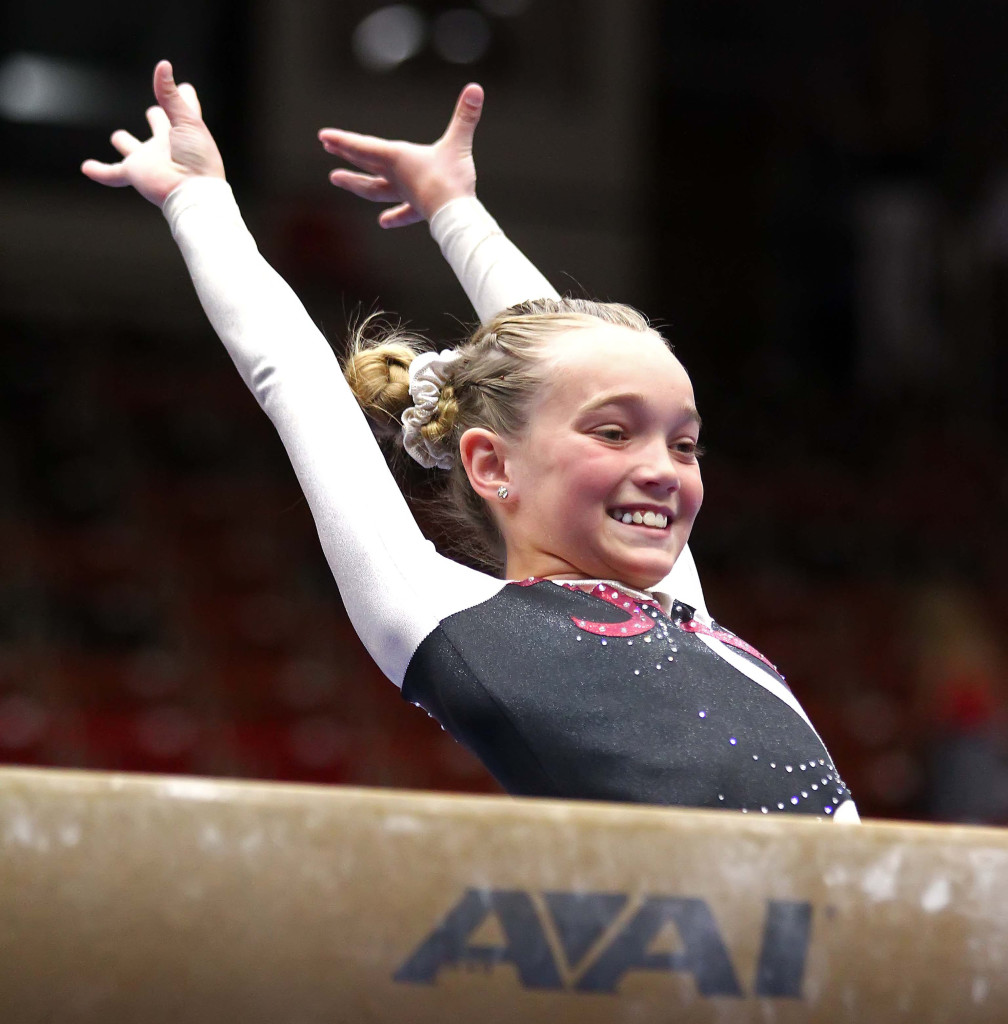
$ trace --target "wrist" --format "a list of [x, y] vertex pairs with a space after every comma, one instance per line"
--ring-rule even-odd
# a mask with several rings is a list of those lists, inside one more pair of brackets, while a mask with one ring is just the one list
[[170, 188], [156, 204], [164, 211], [170, 200], [184, 193], [199, 196], [225, 190], [230, 191], [230, 187], [225, 177], [214, 173], [208, 174], [192, 174], [184, 177]]
[[463, 205], [468, 201], [476, 201], [476, 197], [474, 193], [462, 195], [453, 195], [443, 199], [430, 209], [425, 218], [429, 225], [433, 224], [434, 219], [449, 207], [455, 204]]
[[428, 223], [437, 212], [449, 203], [461, 199], [474, 199], [476, 195], [475, 185], [440, 181], [432, 183], [428, 188], [418, 190], [418, 209]]
[[464, 232], [473, 231], [484, 237], [501, 233], [501, 229], [476, 196], [472, 195], [450, 200], [438, 209], [429, 220], [430, 235], [443, 250], [449, 239], [460, 231]]
[[190, 176], [176, 186], [165, 199], [161, 207], [162, 214], [171, 226], [174, 234], [176, 223], [184, 212], [195, 207], [203, 207], [221, 210], [232, 207], [237, 213], [234, 195], [227, 181], [215, 176]]

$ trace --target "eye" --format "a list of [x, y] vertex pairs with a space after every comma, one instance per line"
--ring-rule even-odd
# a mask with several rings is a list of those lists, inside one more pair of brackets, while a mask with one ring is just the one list
[[675, 454], [688, 459], [695, 459], [699, 457], [703, 454], [703, 450], [697, 441], [690, 439], [682, 439], [675, 442], [671, 445], [671, 449]]
[[624, 428], [614, 425], [608, 425], [595, 429], [594, 434], [607, 441], [615, 443], [624, 441], [628, 438]]

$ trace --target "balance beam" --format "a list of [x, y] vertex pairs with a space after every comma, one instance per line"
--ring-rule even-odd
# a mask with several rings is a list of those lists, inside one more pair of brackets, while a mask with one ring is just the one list
[[704, 811], [33, 769], [0, 769], [0, 1016], [5, 1024], [36, 1022], [310, 1024], [494, 1022], [857, 1022], [1008, 1021], [1008, 830], [883, 823], [857, 825]]

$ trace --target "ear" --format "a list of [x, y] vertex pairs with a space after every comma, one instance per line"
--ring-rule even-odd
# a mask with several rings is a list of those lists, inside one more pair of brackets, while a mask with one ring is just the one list
[[511, 484], [507, 468], [507, 444], [498, 434], [484, 428], [470, 428], [463, 433], [459, 443], [460, 457], [471, 485], [476, 493], [485, 500], [497, 502], [498, 487]]

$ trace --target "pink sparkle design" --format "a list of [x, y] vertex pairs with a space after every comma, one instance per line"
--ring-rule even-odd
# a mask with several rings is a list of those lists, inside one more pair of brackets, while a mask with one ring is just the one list
[[774, 673], [779, 675], [777, 668], [759, 651], [742, 639], [726, 631], [709, 627], [695, 620], [695, 618], [680, 624], [680, 628], [687, 632], [709, 636], [737, 649], [741, 650], [757, 658], [771, 669]]
[[[654, 628], [655, 620], [644, 612], [640, 603], [610, 586], [599, 584], [589, 593], [602, 599], [613, 606], [629, 613], [629, 617], [622, 621], [607, 623], [593, 621], [571, 616], [571, 620], [579, 629], [598, 636], [618, 638], [638, 636]], [[519, 586], [529, 586], [541, 581], [535, 577], [519, 582]], [[564, 583], [563, 586], [573, 590], [581, 590], [577, 586]]]
[[613, 588], [600, 584], [591, 591], [592, 595], [599, 597], [614, 607], [629, 613], [629, 618], [623, 621], [612, 623], [603, 623], [574, 617], [570, 618], [578, 628], [595, 635], [605, 636], [628, 637], [638, 636], [654, 628], [655, 620], [644, 612], [640, 603]]

